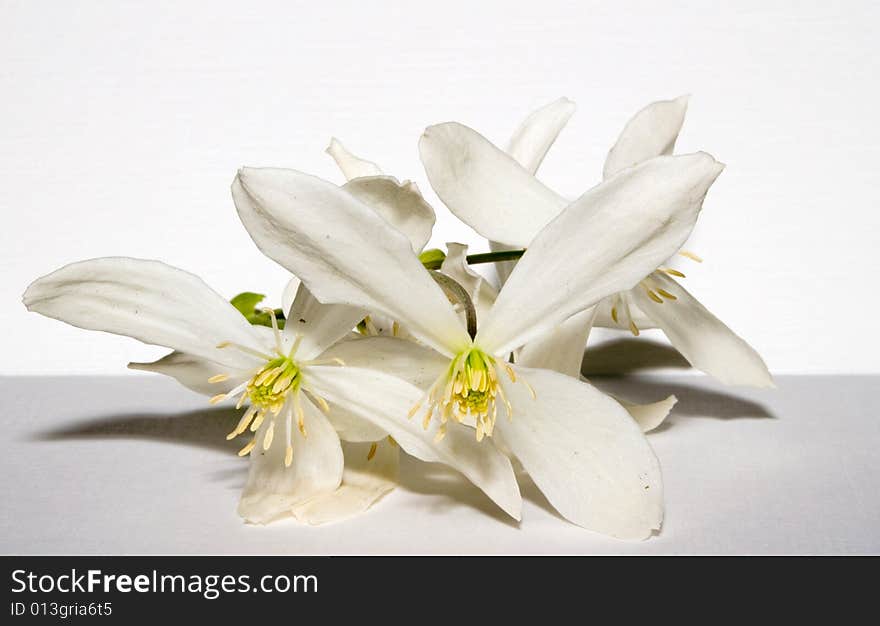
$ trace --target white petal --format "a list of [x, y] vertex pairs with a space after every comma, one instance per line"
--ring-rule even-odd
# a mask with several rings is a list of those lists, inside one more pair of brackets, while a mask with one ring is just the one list
[[284, 466], [287, 441], [284, 418], [286, 407], [275, 421], [274, 429], [275, 435], [269, 449], [264, 452], [262, 444], [265, 433], [271, 423], [269, 416], [256, 433], [257, 444], [251, 454], [250, 473], [238, 507], [239, 514], [249, 522], [265, 524], [292, 512], [295, 506], [317, 495], [334, 492], [342, 480], [343, 468], [343, 454], [337, 434], [323, 414], [304, 396], [302, 402], [305, 413], [306, 437], [298, 430], [294, 416], [291, 437], [293, 457], [291, 467]]
[[372, 208], [397, 229], [409, 238], [414, 252], [420, 253], [430, 238], [435, 220], [434, 209], [425, 201], [416, 184], [410, 181], [398, 182], [395, 178], [387, 176], [357, 177], [341, 187]]
[[300, 346], [296, 354], [297, 360], [310, 360], [351, 332], [364, 317], [364, 312], [360, 309], [342, 304], [322, 304], [310, 293], [304, 284], [300, 284], [293, 303], [288, 313], [283, 333], [285, 345], [289, 347], [300, 336]]
[[546, 154], [576, 109], [575, 102], [563, 97], [531, 113], [514, 133], [508, 145], [507, 153], [525, 168], [529, 172], [533, 174], [537, 171]]
[[308, 524], [315, 525], [347, 519], [364, 512], [394, 488], [398, 482], [399, 459], [399, 447], [387, 441], [378, 441], [374, 456], [368, 460], [371, 443], [342, 443], [345, 463], [341, 485], [334, 492], [319, 495], [292, 508], [292, 513], [298, 520]]
[[607, 179], [622, 170], [657, 156], [672, 154], [678, 135], [683, 124], [688, 102], [688, 96], [682, 96], [673, 100], [654, 102], [640, 111], [628, 122], [615, 145], [610, 150], [604, 166], [603, 177]]
[[516, 519], [520, 519], [521, 499], [518, 486], [509, 459], [488, 441], [476, 442], [473, 430], [453, 422], [449, 423], [446, 436], [439, 442], [433, 441], [440, 423], [434, 418], [426, 431], [421, 425], [421, 415], [408, 419], [407, 413], [422, 397], [423, 391], [407, 382], [377, 371], [361, 368], [345, 367], [316, 366], [308, 368], [309, 382], [331, 403], [331, 413], [335, 404], [342, 406], [351, 412], [381, 427], [396, 440], [404, 451], [424, 461], [441, 462], [459, 471], [484, 492], [506, 512]]
[[680, 248], [692, 230], [709, 187], [724, 167], [704, 152], [691, 155], [658, 157], [625, 171], [589, 191], [569, 206], [533, 240], [500, 293], [491, 312], [478, 331], [476, 341], [486, 349], [498, 354], [507, 353], [613, 293], [631, 288]]
[[[127, 364], [130, 369], [157, 373], [172, 377], [188, 389], [207, 396], [212, 396], [222, 393], [227, 393], [252, 375], [249, 370], [232, 370], [224, 365], [185, 353], [174, 351], [156, 361], [149, 363], [142, 363], [134, 362]], [[230, 377], [225, 380], [217, 383], [209, 383], [208, 379], [224, 373]]]
[[677, 350], [696, 368], [727, 384], [767, 388], [775, 386], [763, 360], [754, 349], [711, 313], [677, 282], [659, 272], [652, 275], [651, 280], [678, 299], [658, 304], [649, 298], [643, 288], [632, 289], [633, 298], [648, 316], [652, 318], [663, 331]]
[[266, 345], [263, 338], [233, 306], [193, 274], [157, 261], [118, 257], [108, 257], [73, 263], [33, 282], [22, 297], [27, 309], [81, 328], [129, 336], [149, 344], [160, 345], [217, 362], [232, 368], [245, 368], [260, 363], [258, 359], [231, 348], [217, 349], [218, 343], [229, 341], [261, 349]]
[[[533, 112], [519, 127], [509, 142], [507, 152], [530, 173], [535, 174], [549, 149], [576, 109], [575, 103], [565, 98], [561, 98]], [[502, 261], [494, 264], [500, 285], [504, 285], [517, 261]], [[516, 247], [490, 240], [490, 247], [492, 251], [515, 249]]]
[[595, 308], [590, 308], [573, 316], [558, 326], [537, 337], [522, 347], [516, 358], [516, 363], [528, 367], [552, 370], [579, 379], [584, 352], [589, 334], [592, 328]]
[[452, 278], [462, 286], [471, 298], [476, 310], [478, 322], [486, 315], [497, 297], [497, 290], [484, 278], [479, 274], [471, 269], [467, 262], [467, 256], [468, 246], [460, 243], [446, 243], [448, 254], [441, 265], [440, 271]]
[[421, 158], [432, 187], [451, 212], [488, 239], [518, 247], [526, 247], [538, 231], [542, 228], [566, 207], [568, 201], [544, 185], [512, 158], [473, 130], [454, 121], [426, 128], [419, 144]]
[[259, 248], [265, 253], [300, 278], [321, 302], [345, 304], [384, 314], [400, 322], [415, 336], [440, 351], [452, 355], [469, 345], [470, 339], [445, 296], [415, 256], [409, 240], [369, 207], [338, 187], [320, 179], [291, 170], [244, 168], [233, 183], [233, 196], [242, 221]]
[[345, 177], [349, 180], [360, 177], [381, 175], [382, 171], [376, 163], [359, 158], [347, 150], [336, 138], [332, 138], [329, 147], [325, 150], [335, 161]]
[[292, 276], [286, 285], [282, 293], [282, 309], [286, 315], [290, 312], [301, 282], [297, 277]]
[[389, 337], [376, 337], [356, 338], [340, 342], [321, 355], [318, 359], [340, 358], [346, 366], [373, 369], [403, 380], [421, 389], [427, 389], [441, 372], [449, 365], [449, 359], [433, 350], [411, 341]]
[[499, 417], [494, 435], [510, 448], [551, 504], [567, 519], [585, 528], [623, 539], [644, 539], [660, 527], [663, 512], [662, 483], [658, 460], [637, 424], [619, 404], [590, 385], [551, 371], [519, 367], [519, 372], [535, 389], [538, 398], [533, 399], [523, 384], [503, 382], [514, 409], [512, 421]]
[[638, 424], [643, 432], [647, 433], [655, 429], [661, 425], [672, 409], [677, 402], [676, 396], [671, 395], [664, 399], [653, 403], [645, 404], [638, 404], [630, 402], [620, 398], [614, 397], [629, 413]]

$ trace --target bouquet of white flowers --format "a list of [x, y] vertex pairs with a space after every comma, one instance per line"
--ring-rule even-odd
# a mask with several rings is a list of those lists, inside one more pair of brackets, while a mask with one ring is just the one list
[[[28, 309], [79, 327], [120, 334], [174, 350], [155, 363], [132, 363], [129, 367], [166, 374], [217, 403], [233, 402], [243, 413], [227, 437], [247, 436], [239, 455], [250, 457], [250, 474], [238, 508], [243, 518], [257, 524], [289, 516], [319, 524], [363, 512], [395, 486], [401, 450], [423, 461], [445, 463], [462, 473], [513, 518], [520, 519], [521, 497], [511, 461], [516, 459], [562, 516], [581, 527], [625, 539], [644, 539], [662, 526], [663, 502], [660, 465], [644, 433], [659, 425], [675, 403], [674, 395], [645, 406], [605, 395], [580, 376], [581, 362], [591, 328], [598, 324], [639, 334], [641, 328], [660, 328], [691, 365], [726, 383], [772, 387], [772, 379], [758, 354], [705, 308], [677, 282], [685, 275], [669, 263], [676, 255], [701, 260], [684, 249], [709, 188], [724, 167], [707, 153], [671, 155], [688, 106], [686, 97], [651, 104], [631, 119], [607, 157], [601, 182], [573, 201], [561, 196], [534, 178], [540, 163], [575, 109], [572, 102], [562, 98], [530, 114], [503, 151], [466, 125], [446, 123], [428, 127], [418, 145], [429, 183], [449, 210], [490, 242], [491, 252], [471, 255], [462, 243], [426, 250], [436, 215], [415, 184], [386, 175], [376, 164], [353, 155], [334, 139], [328, 149], [347, 180], [342, 186], [291, 169], [241, 168], [233, 181], [232, 194], [241, 222], [260, 250], [292, 273], [281, 308], [261, 308], [263, 295], [245, 292], [228, 301], [194, 275], [158, 261], [118, 257], [72, 263], [30, 284], [23, 298]], [[493, 284], [470, 266], [497, 262], [499, 284]]]

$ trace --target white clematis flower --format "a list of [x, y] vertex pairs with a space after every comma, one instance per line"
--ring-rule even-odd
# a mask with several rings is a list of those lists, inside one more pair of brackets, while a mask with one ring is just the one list
[[[434, 429], [425, 431], [405, 418], [405, 412], [421, 395], [421, 390], [412, 384], [368, 368], [344, 366], [339, 357], [325, 354], [327, 349], [348, 333], [362, 316], [360, 309], [346, 306], [325, 307], [312, 299], [292, 304], [292, 318], [282, 331], [253, 326], [232, 306], [196, 276], [160, 262], [127, 258], [102, 258], [71, 264], [31, 283], [22, 299], [28, 309], [82, 328], [120, 334], [177, 351], [150, 368], [171, 375], [198, 391], [216, 385], [220, 391], [211, 399], [214, 404], [229, 399], [245, 411], [229, 438], [248, 433], [250, 438], [239, 454], [252, 456], [250, 475], [238, 511], [249, 520], [264, 523], [288, 512], [310, 522], [337, 515], [340, 499], [333, 498], [344, 477], [343, 451], [336, 430], [353, 432], [352, 441], [373, 441], [389, 434], [406, 451], [421, 460], [446, 463], [462, 472], [516, 519], [522, 503], [509, 460], [501, 452], [490, 453], [462, 431], [438, 443]], [[347, 489], [355, 499], [373, 500], [386, 491], [388, 470], [366, 472], [355, 463], [349, 468], [355, 487]], [[379, 455], [384, 464], [387, 453], [371, 447], [366, 456]], [[357, 354], [356, 342], [350, 342], [349, 351]], [[368, 391], [382, 388], [381, 395]]]
[[[413, 343], [385, 339], [408, 349], [408, 369], [429, 377], [428, 391], [408, 411], [428, 430], [439, 421], [438, 438], [464, 430], [457, 422], [473, 424], [478, 439], [493, 435], [518, 458], [545, 495], [564, 517], [582, 526], [621, 538], [643, 538], [659, 527], [662, 517], [661, 481], [658, 461], [638, 426], [619, 404], [590, 386], [558, 373], [507, 364], [510, 352], [616, 291], [629, 288], [681, 246], [693, 227], [705, 193], [723, 168], [707, 154], [657, 158], [628, 171], [587, 192], [552, 221], [534, 240], [472, 340], [448, 300], [417, 259], [409, 240], [353, 195], [326, 181], [293, 170], [244, 168], [233, 182], [233, 196], [242, 221], [260, 249], [300, 278], [320, 301], [339, 303], [382, 314], [403, 324], [420, 342], [446, 357], [440, 363]], [[358, 397], [380, 403], [388, 391], [379, 380]], [[598, 244], [582, 247], [579, 234], [594, 232]], [[446, 132], [442, 126], [427, 129], [426, 138]], [[509, 419], [496, 421], [499, 403]]]
[[[495, 249], [528, 247], [537, 233], [569, 203], [532, 176], [573, 110], [573, 103], [563, 98], [531, 114], [513, 136], [507, 155], [473, 130], [458, 124], [444, 124], [444, 131], [422, 144], [422, 159], [434, 190], [454, 214], [492, 241]], [[761, 387], [774, 386], [768, 370], [756, 351], [701, 305], [674, 279], [685, 275], [666, 266], [666, 258], [632, 287], [607, 296], [598, 304], [594, 320], [601, 324], [607, 319], [638, 334], [640, 328], [660, 326], [672, 343], [692, 365], [725, 383]], [[671, 154], [684, 118], [688, 98], [652, 103], [630, 121], [607, 157], [604, 174], [607, 180], [653, 157]], [[561, 366], [568, 370], [580, 367], [580, 356], [592, 323], [587, 313], [543, 340], [548, 344], [527, 347], [523, 354], [528, 360], [536, 354], [539, 362], [549, 354], [561, 354], [566, 360]], [[583, 244], [594, 241], [588, 233]], [[697, 259], [692, 253], [681, 251], [686, 256]]]

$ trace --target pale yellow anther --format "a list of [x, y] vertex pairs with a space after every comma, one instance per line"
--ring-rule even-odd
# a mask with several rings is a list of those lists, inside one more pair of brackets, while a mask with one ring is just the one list
[[228, 397], [226, 393], [222, 393], [214, 396], [209, 400], [209, 404], [214, 405], [218, 404], [224, 400]]
[[670, 268], [664, 268], [659, 270], [671, 276], [682, 278], [686, 278], [685, 274], [677, 270]]
[[285, 467], [289, 467], [292, 463], [293, 455], [293, 450], [292, 446], [288, 444], [286, 448], [284, 463]]
[[703, 263], [703, 259], [694, 253], [690, 251], [686, 250], [682, 250], [677, 253], [681, 256], [692, 260], [699, 263]]
[[611, 310], [611, 316], [613, 320], [615, 323], [619, 323], [618, 314], [616, 307], [612, 307]]
[[640, 332], [638, 327], [637, 326], [634, 321], [630, 320], [629, 327], [631, 331], [631, 333], [635, 336], [639, 336]]
[[253, 438], [250, 442], [243, 447], [238, 453], [238, 456], [241, 457], [247, 456], [254, 448], [256, 444], [256, 438]]
[[312, 393], [312, 396], [316, 401], [319, 407], [323, 413], [328, 414], [330, 413], [330, 409], [329, 405], [326, 400], [322, 397], [316, 394]]
[[371, 445], [367, 455], [367, 459], [368, 461], [372, 460], [375, 456], [377, 449], [378, 446], [376, 442], [373, 442]]
[[399, 446], [398, 445], [395, 439], [390, 435], [387, 435], [387, 440], [391, 446], [395, 447]]
[[646, 291], [649, 298], [654, 302], [662, 304], [663, 300], [652, 290], [646, 287]]
[[447, 426], [443, 423], [438, 429], [433, 439], [436, 444], [443, 440], [446, 435], [447, 430]]
[[229, 379], [229, 375], [225, 373], [221, 373], [213, 376], [208, 379], [208, 383], [214, 384], [216, 383], [223, 382]]
[[264, 436], [262, 447], [264, 451], [268, 451], [271, 446], [274, 436], [274, 429], [275, 423], [273, 419], [270, 423]]
[[395, 320], [392, 324], [392, 334], [395, 338], [399, 336], [400, 324], [396, 321]]
[[262, 410], [257, 413], [256, 418], [251, 425], [249, 429], [253, 432], [256, 432], [262, 424], [265, 418], [266, 414], [266, 410]]
[[659, 294], [665, 298], [672, 300], [677, 300], [676, 296], [663, 289], [658, 288], [657, 291]]
[[505, 369], [506, 372], [511, 381], [511, 382], [516, 383], [517, 379], [516, 374], [514, 370], [509, 364], [505, 363], [504, 365]]

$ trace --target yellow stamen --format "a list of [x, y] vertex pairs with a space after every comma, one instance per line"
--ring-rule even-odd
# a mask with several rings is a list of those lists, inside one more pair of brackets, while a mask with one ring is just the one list
[[630, 321], [629, 328], [634, 336], [639, 336], [640, 332], [636, 324], [631, 320]]
[[368, 461], [372, 460], [375, 456], [377, 449], [378, 446], [376, 442], [373, 442], [371, 445], [367, 455], [367, 459]]
[[660, 272], [661, 271], [669, 275], [676, 277], [682, 278], [686, 278], [685, 274], [677, 270], [670, 268], [661, 268]]
[[229, 375], [225, 373], [221, 373], [213, 376], [208, 379], [208, 383], [214, 384], [215, 383], [223, 382], [229, 379]]
[[262, 446], [264, 451], [268, 451], [271, 446], [274, 436], [274, 429], [275, 423], [273, 419], [270, 423], [265, 434]]
[[238, 453], [238, 456], [241, 457], [247, 456], [252, 451], [256, 444], [256, 438], [253, 438], [250, 442], [243, 447]]
[[223, 393], [214, 396], [209, 400], [209, 404], [214, 405], [215, 405], [221, 402], [227, 398], [227, 394]]
[[673, 300], [677, 300], [676, 296], [663, 289], [658, 288], [657, 291], [660, 295], [668, 299]]
[[613, 320], [615, 323], [619, 323], [618, 314], [616, 307], [612, 307], [611, 310], [611, 316]]
[[692, 260], [699, 263], [703, 263], [703, 259], [694, 253], [690, 251], [686, 250], [682, 250], [677, 253], [681, 256]]
[[652, 301], [662, 304], [663, 300], [652, 290], [651, 289], [646, 287], [646, 290], [647, 294]]
[[293, 455], [293, 449], [291, 445], [288, 445], [286, 449], [284, 463], [285, 467], [289, 467], [292, 463]]

